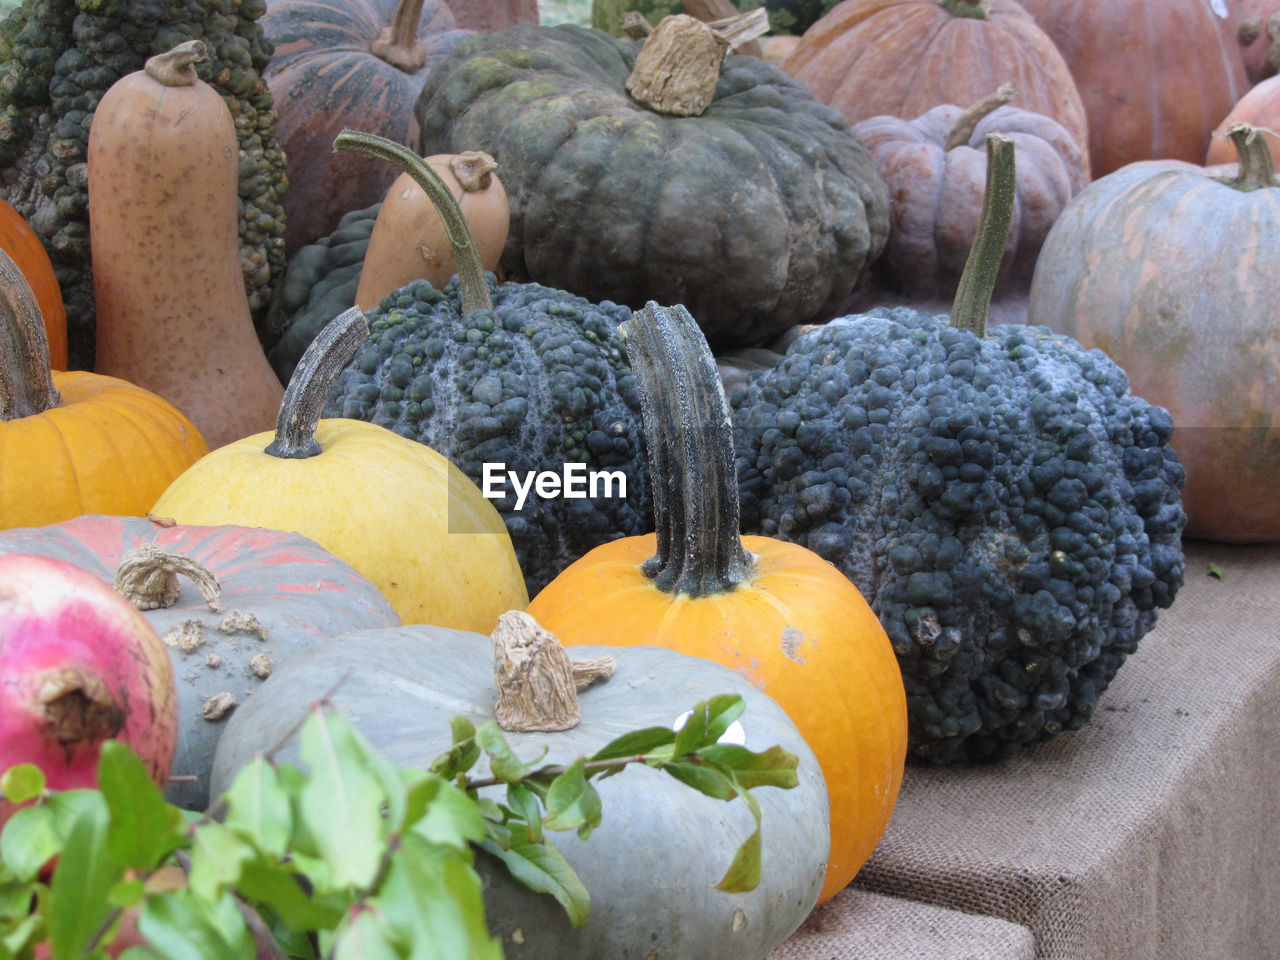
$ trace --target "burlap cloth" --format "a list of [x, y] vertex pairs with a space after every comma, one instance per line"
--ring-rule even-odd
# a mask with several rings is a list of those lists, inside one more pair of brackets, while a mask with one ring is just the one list
[[[1040, 960], [1264, 960], [1280, 957], [1280, 547], [1236, 547], [1188, 542], [1186, 585], [1100, 699], [1099, 711], [1084, 729], [1057, 737], [995, 767], [909, 768], [887, 833], [851, 888], [820, 908], [770, 960], [919, 960], [1034, 956]], [[978, 949], [969, 938], [983, 930], [953, 919], [931, 929], [917, 909], [922, 904], [1008, 922]], [[1034, 953], [1019, 952], [1015, 934], [1021, 929], [1032, 937]], [[1209, 575], [1210, 563], [1222, 572], [1222, 580]]]

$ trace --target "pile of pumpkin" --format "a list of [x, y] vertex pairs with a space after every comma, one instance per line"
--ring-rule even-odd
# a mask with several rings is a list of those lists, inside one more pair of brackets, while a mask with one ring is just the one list
[[[80, 733], [151, 745], [152, 771], [174, 800], [196, 809], [303, 708], [300, 677], [362, 670], [361, 653], [341, 635], [372, 629], [405, 666], [337, 703], [373, 717], [393, 687], [425, 682], [414, 652], [423, 635], [488, 634], [504, 610], [526, 609], [566, 643], [669, 646], [672, 705], [689, 700], [681, 665], [689, 655], [720, 662], [772, 696], [813, 749], [830, 818], [829, 851], [766, 868], [765, 894], [786, 889], [792, 911], [752, 942], [724, 940], [733, 955], [765, 956], [815, 902], [836, 895], [870, 855], [890, 816], [907, 755], [930, 762], [997, 758], [1087, 720], [1098, 695], [1182, 582], [1182, 533], [1234, 542], [1280, 539], [1279, 331], [1274, 312], [1279, 193], [1264, 131], [1280, 90], [1260, 78], [1275, 58], [1242, 45], [1260, 11], [1238, 2], [1218, 24], [1206, 0], [1088, 2], [989, 0], [848, 0], [795, 15], [813, 20], [781, 67], [731, 50], [759, 36], [763, 17], [630, 19], [631, 39], [588, 28], [521, 25], [487, 34], [458, 30], [442, 0], [267, 0], [256, 27], [276, 46], [256, 90], [270, 89], [288, 178], [278, 217], [245, 214], [246, 145], [213, 51], [192, 37], [120, 74], [93, 108], [79, 175], [61, 147], [59, 168], [85, 197], [21, 214], [30, 190], [10, 193], [0, 271], [0, 555], [51, 558], [0, 574], [0, 617], [14, 623], [27, 594], [55, 608], [107, 581], [144, 613], [130, 620], [151, 665], [143, 678], [71, 637], [45, 663], [111, 724]], [[524, 473], [575, 463], [627, 477], [625, 500], [517, 502], [481, 495], [485, 463]], [[72, 274], [94, 294], [68, 326], [62, 295]], [[0, 642], [4, 675], [38, 674], [15, 642]], [[1151, 84], [1172, 48], [1201, 72]], [[289, 263], [264, 299], [253, 291], [281, 247]], [[645, 943], [667, 904], [642, 906], [634, 935]], [[120, 714], [120, 699], [151, 705], [148, 723]], [[1106, 55], [1127, 36], [1151, 59]], [[276, 238], [252, 251], [245, 224]], [[985, 326], [1003, 311], [1034, 326]], [[0, 708], [52, 689], [31, 683]], [[81, 243], [49, 244], [50, 222]], [[7, 588], [42, 575], [52, 588]], [[91, 355], [94, 372], [64, 368]]]

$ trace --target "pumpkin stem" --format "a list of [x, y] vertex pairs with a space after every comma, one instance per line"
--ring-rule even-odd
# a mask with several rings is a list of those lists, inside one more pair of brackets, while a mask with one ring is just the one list
[[265, 449], [266, 454], [284, 459], [303, 459], [319, 455], [322, 449], [315, 436], [322, 410], [329, 390], [336, 378], [352, 359], [358, 348], [369, 336], [369, 327], [359, 307], [352, 307], [332, 319], [305, 350], [288, 383], [279, 409], [274, 439]]
[[450, 170], [465, 192], [478, 192], [488, 189], [492, 182], [492, 175], [498, 164], [491, 155], [481, 151], [466, 151], [453, 157], [449, 161]]
[[1262, 129], [1250, 124], [1237, 122], [1230, 125], [1222, 135], [1231, 139], [1236, 150], [1239, 168], [1237, 176], [1226, 182], [1244, 192], [1277, 186], [1275, 164]]
[[147, 610], [172, 607], [177, 601], [181, 590], [177, 574], [186, 575], [196, 584], [209, 608], [215, 612], [219, 610], [220, 585], [212, 572], [204, 565], [193, 558], [180, 554], [161, 550], [152, 543], [144, 543], [122, 555], [113, 583], [114, 588], [140, 610]]
[[439, 214], [449, 237], [457, 264], [460, 302], [464, 317], [493, 307], [479, 254], [464, 216], [451, 190], [431, 167], [418, 154], [402, 144], [374, 134], [345, 129], [335, 139], [333, 146], [335, 152], [343, 150], [354, 152], [391, 162], [414, 179], [427, 195]]
[[126, 714], [118, 700], [102, 678], [78, 664], [49, 670], [33, 678], [47, 734], [61, 744], [68, 746], [95, 743], [117, 736], [124, 725]]
[[559, 731], [570, 729], [578, 724], [581, 716], [577, 690], [612, 674], [616, 664], [610, 656], [574, 662], [559, 639], [524, 611], [513, 610], [502, 614], [491, 636], [494, 653], [494, 676], [499, 698], [495, 706], [495, 717], [501, 729], [512, 732]]
[[194, 64], [207, 59], [207, 48], [203, 41], [196, 39], [180, 43], [168, 51], [148, 58], [144, 64], [144, 72], [166, 87], [193, 86], [199, 78]]
[[1017, 95], [1017, 87], [1011, 83], [1004, 83], [994, 92], [971, 106], [962, 113], [949, 133], [943, 149], [948, 152], [960, 146], [968, 144], [978, 123], [999, 107], [1011, 101]]
[[419, 24], [425, 0], [399, 0], [390, 27], [383, 27], [370, 46], [371, 52], [376, 56], [406, 73], [413, 74], [422, 68], [426, 61], [426, 53], [418, 37]]
[[15, 420], [39, 414], [56, 406], [60, 399], [54, 383], [50, 367], [47, 335], [42, 314], [29, 283], [11, 257], [0, 249], [0, 421]]
[[639, 394], [651, 479], [658, 550], [641, 568], [661, 591], [698, 597], [726, 592], [747, 578], [753, 561], [739, 537], [739, 502], [731, 422], [715, 361], [701, 330], [684, 306], [662, 307], [652, 301], [619, 326]]
[[990, 11], [984, 0], [938, 0], [938, 4], [954, 16], [965, 18], [988, 19]]
[[1013, 139], [998, 133], [991, 133], [986, 136], [987, 167], [986, 174], [986, 187], [979, 226], [960, 280], [950, 316], [951, 324], [957, 328], [970, 330], [979, 337], [984, 336], [991, 298], [1004, 254], [1011, 224], [1016, 189], [1015, 148]]

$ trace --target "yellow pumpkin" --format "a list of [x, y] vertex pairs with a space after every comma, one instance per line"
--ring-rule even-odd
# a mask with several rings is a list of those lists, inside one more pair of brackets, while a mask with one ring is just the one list
[[356, 420], [319, 418], [328, 386], [369, 333], [359, 308], [352, 308], [333, 320], [304, 353], [286, 391], [275, 431], [257, 434], [216, 449], [176, 479], [154, 504], [152, 514], [184, 524], [254, 526], [302, 533], [351, 565], [377, 585], [405, 623], [424, 623], [478, 632], [491, 632], [501, 612], [526, 606], [527, 594], [512, 543], [498, 511], [454, 464], [432, 449], [374, 424]]
[[832, 565], [804, 547], [764, 537], [739, 537], [737, 488], [729, 416], [710, 351], [695, 322], [683, 307], [661, 308], [652, 303], [621, 327], [641, 398], [658, 533], [617, 540], [595, 548], [566, 569], [531, 600], [527, 611], [566, 644], [656, 645], [727, 664], [782, 705], [817, 755], [827, 783], [831, 809], [831, 853], [821, 895], [824, 901], [845, 887], [870, 855], [886, 826], [902, 780], [907, 742], [906, 699], [900, 671], [888, 639], [873, 611], [852, 583]]
[[123, 380], [82, 371], [51, 372], [45, 324], [30, 284], [10, 256], [0, 249], [0, 528], [31, 527], [61, 522], [86, 513], [140, 516], [175, 477], [209, 451], [203, 437], [186, 417], [162, 397]]

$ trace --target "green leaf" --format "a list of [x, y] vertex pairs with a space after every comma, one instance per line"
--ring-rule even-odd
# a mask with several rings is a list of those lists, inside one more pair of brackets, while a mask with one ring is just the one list
[[425, 802], [423, 813], [415, 817], [410, 830], [429, 841], [460, 850], [467, 848], [471, 843], [478, 842], [486, 836], [486, 823], [480, 806], [465, 792], [452, 783], [426, 773], [431, 779], [430, 787], [426, 780], [409, 790], [409, 803], [412, 808]]
[[345, 911], [345, 899], [308, 895], [299, 883], [297, 871], [275, 860], [262, 857], [242, 863], [238, 889], [242, 896], [253, 902], [267, 904], [290, 930], [301, 932], [336, 928]]
[[755, 822], [755, 828], [746, 840], [739, 846], [729, 867], [723, 877], [715, 884], [715, 888], [727, 893], [739, 893], [752, 891], [758, 885], [761, 875], [762, 846], [761, 825], [761, 814], [757, 801], [749, 793], [743, 792], [743, 796], [752, 812]]
[[481, 751], [475, 740], [476, 730], [470, 720], [459, 715], [451, 718], [451, 725], [453, 744], [449, 750], [435, 758], [430, 766], [430, 771], [451, 780], [471, 769], [480, 757]]
[[131, 880], [123, 880], [112, 887], [107, 893], [107, 901], [112, 907], [125, 908], [138, 905], [142, 902], [146, 891], [145, 883], [141, 878]]
[[54, 792], [49, 795], [45, 803], [54, 814], [56, 829], [65, 842], [74, 825], [87, 810], [101, 808], [106, 810], [102, 794], [96, 789], [79, 788]]
[[239, 921], [239, 929], [233, 937], [227, 937], [222, 928], [236, 921], [223, 911], [215, 912], [184, 890], [166, 892], [148, 897], [141, 908], [138, 923], [139, 932], [147, 939], [151, 950], [166, 960], [253, 960], [256, 952], [252, 937], [233, 901], [231, 907]]
[[507, 742], [499, 726], [493, 721], [486, 721], [476, 730], [476, 742], [489, 758], [491, 770], [495, 777], [506, 782], [521, 781], [535, 767], [536, 763], [525, 763], [519, 760]]
[[287, 849], [293, 826], [292, 809], [288, 795], [275, 768], [263, 756], [259, 755], [239, 771], [225, 796], [228, 806], [225, 824], [253, 842], [260, 851], [282, 857]]
[[485, 920], [481, 881], [472, 866], [470, 851], [464, 853], [433, 845], [414, 834], [407, 834], [394, 858], [376, 901], [401, 940], [410, 947], [408, 955], [411, 960], [466, 958], [472, 960], [501, 960], [501, 945], [489, 933]]
[[44, 918], [37, 914], [30, 914], [17, 923], [13, 928], [0, 937], [0, 955], [18, 956], [28, 949], [41, 941], [44, 933]]
[[753, 752], [741, 746], [732, 744], [713, 744], [699, 750], [698, 755], [704, 762], [728, 773], [739, 788], [745, 790], [761, 786], [771, 786], [787, 789], [798, 786], [799, 780], [797, 775], [798, 757], [777, 745], [760, 752]]
[[739, 795], [731, 779], [724, 773], [714, 767], [699, 763], [682, 761], [673, 761], [662, 766], [662, 770], [689, 786], [704, 794], [720, 800], [730, 800]]
[[348, 921], [344, 923], [338, 931], [328, 955], [335, 960], [400, 960], [401, 954], [398, 948], [398, 939], [395, 931], [387, 921], [381, 910], [368, 906], [357, 910]]
[[736, 694], [723, 694], [696, 704], [675, 736], [675, 752], [677, 756], [690, 753], [704, 746], [715, 743], [744, 711], [745, 703], [742, 697]]
[[71, 825], [51, 881], [48, 902], [48, 922], [53, 960], [67, 960], [82, 953], [113, 909], [105, 900], [111, 888], [123, 878], [124, 866], [112, 857], [109, 846], [110, 817], [105, 800], [95, 790], [91, 792], [98, 802], [86, 804]]
[[587, 779], [584, 772], [585, 758], [580, 757], [552, 781], [545, 798], [547, 814], [543, 821], [546, 828], [553, 830], [563, 830], [576, 829], [583, 840], [601, 823], [602, 807], [599, 795]]
[[367, 751], [360, 737], [340, 715], [318, 710], [303, 725], [300, 741], [300, 754], [310, 773], [299, 797], [299, 809], [320, 854], [332, 870], [332, 882], [339, 887], [363, 887], [373, 879], [386, 844], [387, 826], [380, 810], [387, 799], [382, 781], [365, 766]]
[[108, 740], [101, 745], [98, 767], [98, 784], [110, 812], [109, 846], [112, 856], [125, 866], [140, 871], [150, 871], [170, 852], [183, 844], [184, 838], [179, 817], [171, 817], [162, 793], [151, 778], [144, 764], [128, 746], [116, 740]]
[[595, 752], [589, 759], [595, 761], [643, 756], [659, 747], [674, 744], [676, 735], [674, 730], [664, 727], [650, 727], [626, 733], [610, 742]]
[[31, 885], [25, 882], [17, 882], [10, 879], [0, 884], [0, 921], [14, 920], [28, 915], [31, 911], [32, 889]]
[[524, 822], [525, 827], [524, 832], [526, 839], [531, 842], [536, 842], [542, 837], [542, 807], [537, 795], [522, 783], [512, 783], [507, 786], [507, 797], [508, 805], [515, 817]]
[[505, 849], [489, 839], [479, 844], [484, 850], [501, 860], [514, 878], [533, 891], [551, 894], [565, 910], [574, 929], [582, 928], [588, 917], [590, 900], [588, 891], [563, 855], [547, 839], [537, 843], [528, 843], [515, 833], [510, 848]]
[[36, 799], [45, 790], [46, 780], [42, 770], [34, 764], [22, 763], [9, 768], [0, 778], [0, 796], [12, 803], [19, 804]]
[[231, 828], [219, 822], [209, 822], [198, 827], [193, 833], [190, 852], [191, 862], [187, 883], [192, 894], [206, 904], [215, 904], [227, 889], [235, 886], [240, 880], [243, 864], [255, 858], [257, 854], [252, 845]]
[[45, 864], [62, 850], [63, 841], [58, 832], [54, 813], [45, 803], [18, 808], [0, 831], [0, 860], [6, 864], [17, 879], [27, 882], [34, 880]]

